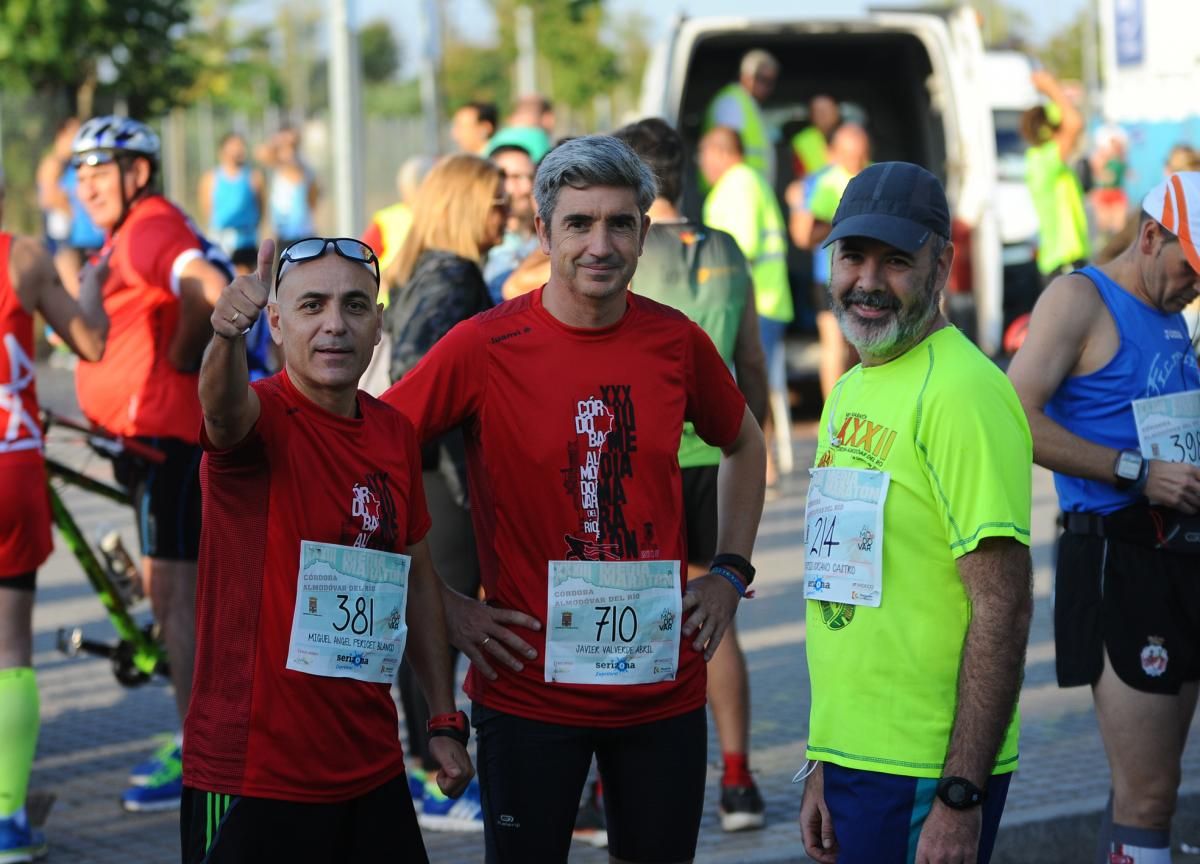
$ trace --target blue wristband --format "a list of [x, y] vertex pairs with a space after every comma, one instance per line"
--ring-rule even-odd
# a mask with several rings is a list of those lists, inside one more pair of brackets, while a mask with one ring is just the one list
[[710, 572], [721, 576], [731, 583], [737, 591], [740, 597], [746, 597], [746, 587], [738, 576], [731, 570], [723, 566], [715, 565], [710, 568]]

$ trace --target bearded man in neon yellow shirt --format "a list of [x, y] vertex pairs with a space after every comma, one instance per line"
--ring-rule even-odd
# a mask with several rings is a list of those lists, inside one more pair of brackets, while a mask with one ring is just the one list
[[806, 852], [818, 862], [989, 861], [1017, 754], [1017, 705], [1032, 607], [1030, 537], [1032, 441], [1023, 409], [1005, 376], [940, 314], [938, 303], [953, 261], [948, 205], [940, 181], [917, 165], [889, 161], [871, 166], [849, 181], [833, 220], [831, 298], [840, 326], [863, 360], [838, 381], [823, 410], [806, 511], [805, 582], [808, 665], [813, 692], [807, 757], [817, 762], [804, 791], [801, 822]]

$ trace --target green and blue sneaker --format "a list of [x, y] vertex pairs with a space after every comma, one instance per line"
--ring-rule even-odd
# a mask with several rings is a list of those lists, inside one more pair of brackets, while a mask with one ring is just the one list
[[26, 864], [46, 857], [48, 849], [44, 834], [28, 824], [24, 807], [12, 816], [0, 819], [0, 864]]
[[165, 755], [160, 768], [147, 778], [145, 784], [132, 786], [123, 793], [120, 805], [128, 812], [154, 812], [179, 808], [183, 789], [183, 777], [181, 752], [177, 750]]

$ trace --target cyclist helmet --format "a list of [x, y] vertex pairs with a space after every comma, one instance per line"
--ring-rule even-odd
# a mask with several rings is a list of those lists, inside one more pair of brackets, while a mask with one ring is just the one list
[[161, 148], [158, 136], [146, 125], [133, 119], [115, 116], [99, 116], [89, 120], [81, 126], [75, 136], [72, 147], [73, 156], [77, 163], [87, 162], [87, 156], [94, 153], [109, 153], [116, 155], [142, 156], [150, 160], [153, 166], [158, 166]]

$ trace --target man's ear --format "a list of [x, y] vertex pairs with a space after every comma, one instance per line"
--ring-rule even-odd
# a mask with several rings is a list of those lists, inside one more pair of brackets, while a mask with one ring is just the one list
[[535, 228], [539, 241], [539, 245], [543, 253], [549, 256], [551, 251], [550, 244], [550, 229], [549, 225], [543, 222], [541, 215], [538, 212], [535, 216]]

